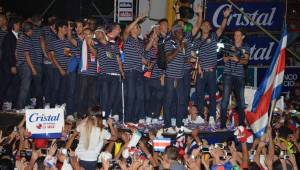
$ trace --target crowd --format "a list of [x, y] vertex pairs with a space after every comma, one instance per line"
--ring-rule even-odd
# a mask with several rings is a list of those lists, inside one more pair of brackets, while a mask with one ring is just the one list
[[[299, 101], [300, 92], [298, 83], [290, 94], [284, 110], [277, 109], [264, 136], [251, 141], [251, 129], [247, 129], [248, 125], [244, 114], [245, 104], [244, 98], [245, 71], [249, 58], [249, 47], [243, 43], [245, 36], [244, 30], [233, 30], [234, 36], [231, 43], [230, 50], [223, 52], [224, 70], [224, 81], [221, 89], [222, 99], [219, 104], [216, 99], [217, 87], [216, 69], [218, 64], [217, 43], [225, 28], [231, 9], [227, 9], [223, 12], [224, 16], [221, 27], [214, 29], [208, 21], [203, 21], [203, 9], [198, 4], [194, 9], [196, 20], [191, 29], [184, 20], [180, 19], [179, 7], [175, 5], [176, 20], [172, 27], [168, 28], [168, 20], [162, 19], [152, 27], [146, 37], [140, 37], [141, 31], [140, 24], [146, 16], [141, 15], [123, 29], [116, 23], [108, 23], [99, 26], [94, 18], [70, 21], [51, 16], [44, 22], [41, 16], [35, 15], [30, 18], [8, 17], [4, 14], [0, 14], [0, 104], [6, 110], [15, 109], [20, 113], [29, 108], [53, 108], [62, 106], [66, 108], [65, 125], [60, 139], [32, 139], [30, 133], [25, 127], [25, 118], [10, 132], [0, 132], [0, 169], [64, 169], [84, 169], [88, 170], [99, 169], [175, 169], [211, 169], [215, 170], [222, 169], [298, 169], [300, 145], [299, 140]], [[207, 139], [198, 137], [201, 129], [188, 129], [183, 125], [192, 124], [203, 124], [211, 126], [215, 129], [225, 129], [231, 121], [235, 130], [234, 137], [229, 137], [224, 143], [212, 143]], [[177, 134], [182, 134], [173, 138], [167, 147], [157, 152], [154, 141], [162, 138], [164, 134]], [[134, 124], [138, 122], [140, 124], [163, 124], [163, 129], [141, 131]], [[191, 81], [196, 85], [196, 102], [190, 106], [190, 89]], [[116, 127], [122, 118], [126, 124], [126, 129]], [[233, 92], [236, 101], [234, 106], [229, 104], [230, 96]], [[205, 98], [207, 93], [209, 97], [208, 102]]]
[[[162, 150], [156, 150], [155, 140], [161, 138], [163, 134], [160, 130], [156, 131], [151, 131], [147, 134], [140, 132], [133, 126], [128, 126], [127, 130], [115, 128], [114, 119], [110, 118], [103, 124], [104, 119], [99, 108], [92, 108], [86, 117], [76, 120], [66, 119], [64, 128], [60, 139], [31, 139], [30, 134], [25, 127], [25, 117], [10, 133], [1, 131], [0, 140], [0, 170], [9, 170], [15, 168], [19, 170], [40, 169], [85, 170], [102, 169], [140, 170], [147, 169], [168, 169], [175, 170], [188, 169], [192, 170], [201, 169], [209, 169], [216, 170], [221, 169], [228, 170], [249, 169], [253, 170], [262, 169], [274, 170], [281, 169], [286, 169], [297, 170], [299, 165], [299, 153], [300, 149], [299, 136], [299, 114], [280, 110], [276, 112], [270, 126], [266, 131], [265, 135], [260, 138], [251, 139], [251, 130], [239, 126], [234, 133], [236, 137], [228, 137], [225, 142], [219, 143], [210, 143], [210, 141], [199, 137], [200, 129], [194, 129], [191, 134], [183, 134], [185, 140], [178, 141], [178, 137]], [[142, 135], [137, 139], [137, 134]], [[294, 123], [298, 123], [297, 128]]]

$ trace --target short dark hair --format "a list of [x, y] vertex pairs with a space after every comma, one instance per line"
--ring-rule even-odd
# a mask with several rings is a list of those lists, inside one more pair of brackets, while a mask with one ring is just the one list
[[170, 146], [166, 148], [166, 152], [165, 153], [168, 157], [168, 159], [173, 160], [177, 160], [179, 153], [178, 147], [177, 149], [175, 146]]
[[21, 23], [21, 19], [18, 17], [14, 17], [10, 18], [10, 19], [8, 23], [8, 30], [11, 30], [9, 31], [13, 30], [14, 24]]
[[106, 34], [107, 33], [111, 33], [119, 24], [115, 22], [114, 22], [107, 24], [105, 27]]
[[32, 31], [33, 26], [34, 25], [30, 22], [27, 21], [23, 23], [22, 28], [23, 32], [26, 33], [30, 31], [31, 29]]
[[246, 35], [246, 31], [245, 30], [241, 28], [237, 28], [234, 32], [241, 32], [243, 34], [241, 35]]
[[165, 18], [163, 18], [159, 20], [158, 23], [161, 24], [163, 22], [167, 22], [168, 24], [168, 20]]
[[55, 27], [57, 32], [58, 30], [58, 29], [63, 27], [64, 26], [68, 26], [67, 22], [64, 20], [59, 20], [56, 22], [56, 23]]

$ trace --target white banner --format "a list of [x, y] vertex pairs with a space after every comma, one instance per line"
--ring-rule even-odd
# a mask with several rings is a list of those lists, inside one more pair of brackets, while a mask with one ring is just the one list
[[26, 121], [26, 127], [31, 135], [32, 138], [60, 138], [61, 136], [62, 129], [64, 125], [64, 109], [60, 108], [56, 108], [54, 109], [29, 109], [25, 111]]
[[133, 0], [119, 0], [118, 3], [118, 21], [132, 21], [133, 19]]

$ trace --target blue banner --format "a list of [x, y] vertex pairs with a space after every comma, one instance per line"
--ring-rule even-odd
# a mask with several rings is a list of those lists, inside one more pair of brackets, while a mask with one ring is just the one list
[[254, 35], [250, 35], [252, 36], [246, 36], [244, 42], [247, 43], [250, 48], [250, 60], [248, 65], [257, 65], [255, 66], [264, 65], [269, 65], [273, 56], [278, 45], [278, 43], [277, 43], [270, 38], [269, 37], [265, 37]]
[[[282, 2], [272, 2], [250, 2], [236, 3], [237, 6], [251, 17], [255, 21], [264, 28], [268, 30], [281, 30], [283, 25], [284, 10], [284, 6]], [[228, 19], [227, 26], [227, 30], [232, 31], [238, 29], [236, 28], [241, 28], [253, 31], [259, 30], [259, 28], [252, 23], [249, 19], [244, 16], [236, 9], [232, 6], [232, 13]], [[223, 19], [223, 11], [231, 5], [224, 3], [208, 2], [206, 10], [206, 19], [212, 23], [213, 27], [217, 28], [220, 26]]]
[[[285, 69], [285, 73], [284, 77], [282, 93], [286, 93], [292, 89], [295, 85], [296, 81], [299, 81], [300, 79], [300, 67], [288, 67]], [[258, 86], [262, 81], [268, 68], [258, 68], [257, 73], [257, 80]]]

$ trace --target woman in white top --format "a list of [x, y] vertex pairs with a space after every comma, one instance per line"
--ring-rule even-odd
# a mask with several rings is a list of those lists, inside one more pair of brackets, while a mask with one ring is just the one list
[[[92, 170], [96, 169], [97, 161], [98, 156], [104, 144], [105, 140], [106, 140], [110, 139], [112, 135], [111, 136], [110, 132], [105, 129], [99, 127], [98, 124], [98, 119], [94, 116], [89, 116], [81, 122], [80, 125], [77, 126], [77, 130], [80, 134], [79, 143], [75, 151], [77, 155], [80, 160], [80, 166], [87, 170]], [[108, 124], [111, 131], [113, 133], [115, 132], [113, 127], [112, 120], [108, 120]]]

